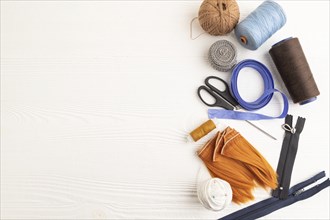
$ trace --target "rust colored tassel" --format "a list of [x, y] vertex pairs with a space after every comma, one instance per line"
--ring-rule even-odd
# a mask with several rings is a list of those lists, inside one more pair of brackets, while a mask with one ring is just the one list
[[276, 173], [270, 165], [262, 155], [242, 136], [235, 130], [233, 128], [231, 137], [225, 137], [225, 143], [221, 151], [221, 155], [243, 162], [251, 171], [255, 176], [259, 184], [264, 187], [269, 187], [274, 190], [277, 186], [277, 177]]
[[203, 161], [213, 177], [217, 177], [226, 181], [231, 185], [233, 192], [233, 201], [236, 203], [243, 203], [254, 199], [252, 192], [257, 185], [264, 187], [276, 188], [277, 184], [277, 179], [275, 171], [273, 169], [265, 159], [248, 141], [235, 130], [229, 127], [222, 132], [219, 132], [210, 140], [206, 143], [198, 153], [199, 156]]

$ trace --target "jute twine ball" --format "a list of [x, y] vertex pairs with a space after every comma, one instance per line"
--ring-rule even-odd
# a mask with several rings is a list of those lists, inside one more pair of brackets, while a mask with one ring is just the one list
[[235, 0], [204, 0], [200, 7], [198, 16], [199, 22], [202, 28], [209, 34], [217, 36], [221, 35], [225, 35], [231, 32], [235, 27], [239, 20], [240, 13], [238, 5]]

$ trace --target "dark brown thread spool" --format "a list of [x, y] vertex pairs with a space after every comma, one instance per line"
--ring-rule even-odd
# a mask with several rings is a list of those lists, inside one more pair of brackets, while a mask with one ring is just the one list
[[289, 38], [279, 42], [272, 47], [269, 52], [284, 83], [294, 103], [306, 104], [315, 100], [320, 93], [317, 86], [299, 41], [298, 38]]

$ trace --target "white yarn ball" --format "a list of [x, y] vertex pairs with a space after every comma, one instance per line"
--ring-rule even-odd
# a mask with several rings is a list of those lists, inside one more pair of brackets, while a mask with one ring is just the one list
[[197, 193], [199, 199], [205, 208], [215, 211], [219, 211], [223, 209], [229, 205], [231, 203], [232, 199], [232, 191], [229, 183], [221, 179], [217, 178], [212, 178], [203, 182], [198, 186]]

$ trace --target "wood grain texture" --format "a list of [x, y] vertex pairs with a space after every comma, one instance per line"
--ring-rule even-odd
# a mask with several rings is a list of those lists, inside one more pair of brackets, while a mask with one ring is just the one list
[[[200, 102], [196, 93], [197, 88], [208, 75], [217, 75], [229, 81], [230, 74], [217, 72], [210, 67], [207, 61], [207, 52], [211, 44], [220, 38], [204, 35], [193, 41], [189, 39], [189, 26], [191, 19], [197, 16], [200, 1], [42, 1], [1, 1], [1, 202], [0, 219], [216, 219], [248, 205], [237, 206], [233, 204], [224, 211], [214, 212], [204, 209], [198, 201], [196, 193], [196, 186], [202, 163], [194, 153], [214, 132], [196, 143], [186, 143], [185, 138], [188, 133], [207, 119], [207, 107]], [[292, 178], [293, 185], [324, 169], [329, 175], [329, 28], [329, 1], [280, 1], [288, 16], [288, 23], [257, 51], [248, 51], [239, 45], [233, 34], [221, 38], [229, 40], [238, 47], [238, 60], [253, 58], [265, 63], [273, 73], [276, 87], [288, 94], [268, 54], [268, 50], [272, 44], [289, 36], [298, 36], [302, 45], [321, 93], [316, 102], [303, 106], [295, 105], [290, 101], [290, 114], [308, 118], [301, 138]], [[282, 120], [263, 121], [257, 123], [277, 137], [278, 141], [273, 141], [244, 122], [223, 119], [219, 128], [229, 125], [242, 133], [267, 159], [274, 169], [277, 165], [283, 135]], [[266, 216], [265, 219], [302, 218], [329, 219], [329, 188], [312, 198]], [[258, 5], [261, 1], [238, 1], [243, 19]], [[275, 115], [280, 112], [281, 98], [276, 96], [262, 112]], [[243, 79], [240, 85], [248, 98], [256, 95], [255, 89]], [[269, 197], [269, 193], [257, 189], [255, 202]], [[195, 23], [194, 30], [197, 34], [203, 30]], [[252, 81], [258, 83], [258, 76], [251, 73]]]

